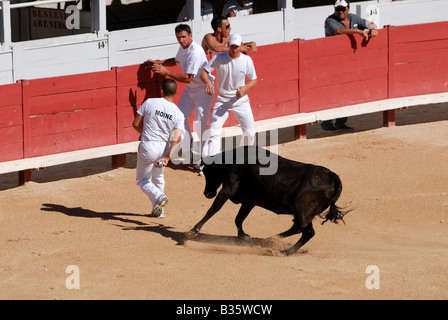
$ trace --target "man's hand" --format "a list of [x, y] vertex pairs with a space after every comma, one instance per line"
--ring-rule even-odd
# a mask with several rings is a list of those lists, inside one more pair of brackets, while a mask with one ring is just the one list
[[151, 70], [155, 73], [159, 74], [163, 76], [166, 76], [168, 72], [168, 70], [160, 64], [153, 64], [151, 68]]
[[144, 60], [143, 66], [144, 64], [145, 69], [150, 68], [154, 65], [157, 64], [161, 64], [164, 62], [160, 60], [153, 60], [149, 59], [145, 61]]
[[241, 86], [237, 88], [237, 93], [236, 93], [238, 98], [240, 98], [246, 94], [247, 90], [246, 86]]
[[377, 36], [378, 34], [378, 30], [376, 29], [371, 29], [370, 32], [370, 37], [372, 38]]
[[253, 42], [245, 43], [241, 44], [239, 51], [245, 54], [248, 54], [252, 49], [252, 54], [256, 53], [257, 52], [257, 48], [256, 43], [252, 41]]
[[211, 82], [207, 82], [205, 88], [206, 93], [211, 96], [215, 95], [214, 94], [214, 87], [212, 83]]
[[369, 39], [370, 34], [369, 30], [363, 30], [365, 31], [361, 31], [361, 35], [367, 42]]
[[160, 162], [164, 164], [164, 166], [167, 166], [169, 161], [170, 160], [168, 156], [166, 156], [161, 158], [157, 160], [156, 160], [155, 164], [156, 162], [156, 164]]
[[377, 29], [373, 29], [369, 30], [366, 30], [362, 31], [361, 36], [367, 41], [368, 41], [370, 37], [371, 38], [376, 37], [378, 34], [378, 30]]

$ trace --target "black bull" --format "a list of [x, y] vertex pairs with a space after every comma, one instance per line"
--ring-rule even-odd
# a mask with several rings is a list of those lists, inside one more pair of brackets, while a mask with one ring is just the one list
[[[187, 239], [195, 237], [206, 222], [221, 209], [225, 202], [230, 199], [235, 204], [241, 203], [242, 205], [235, 219], [239, 238], [250, 240], [250, 236], [243, 231], [242, 224], [250, 212], [256, 205], [279, 214], [289, 214], [294, 216], [292, 228], [278, 235], [283, 238], [302, 232], [302, 236], [292, 247], [282, 252], [287, 255], [294, 253], [314, 236], [315, 232], [312, 225], [313, 218], [318, 215], [324, 219], [323, 223], [329, 220], [336, 223], [346, 214], [335, 204], [341, 194], [342, 188], [341, 181], [337, 175], [325, 167], [302, 163], [283, 158], [267, 150], [256, 147], [245, 147], [221, 153], [203, 160], [204, 166], [203, 170], [206, 180], [204, 195], [208, 198], [216, 198], [204, 217], [186, 235]], [[272, 166], [274, 170], [268, 171], [268, 166]], [[223, 185], [217, 196], [217, 189]], [[266, 174], [260, 174], [264, 168]], [[329, 207], [329, 211], [324, 212]]]

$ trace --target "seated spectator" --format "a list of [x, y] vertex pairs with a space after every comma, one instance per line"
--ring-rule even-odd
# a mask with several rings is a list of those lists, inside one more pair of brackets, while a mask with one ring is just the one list
[[224, 6], [222, 12], [222, 16], [227, 17], [235, 17], [251, 15], [253, 14], [253, 3], [252, 1], [240, 0], [229, 0]]
[[[201, 17], [203, 21], [211, 21], [213, 18], [213, 8], [211, 4], [206, 1], [208, 0], [201, 0]], [[181, 10], [178, 17], [178, 22], [182, 22], [190, 20], [193, 17], [188, 17], [186, 3]]]
[[[228, 42], [230, 34], [231, 29], [230, 24], [227, 18], [220, 16], [218, 16], [212, 19], [211, 25], [214, 32], [206, 34], [203, 38], [202, 43], [203, 48], [206, 53], [213, 52], [225, 52], [229, 51], [229, 47]], [[242, 43], [239, 48], [240, 52], [247, 54], [251, 49], [254, 54], [257, 50], [256, 43], [252, 41], [253, 42]]]
[[[366, 41], [378, 35], [377, 26], [373, 23], [366, 20], [354, 14], [349, 13], [350, 9], [349, 0], [337, 0], [334, 5], [335, 10], [333, 14], [327, 17], [325, 21], [325, 37], [344, 34], [347, 35], [360, 34]], [[346, 125], [348, 117], [342, 118], [336, 119], [334, 125], [332, 120], [322, 121], [321, 126], [322, 130], [327, 131], [335, 131], [346, 130], [351, 131], [355, 129]]]

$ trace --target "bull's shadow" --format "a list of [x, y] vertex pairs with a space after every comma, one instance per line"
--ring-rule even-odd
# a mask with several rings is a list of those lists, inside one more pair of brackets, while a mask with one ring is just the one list
[[[63, 205], [44, 203], [40, 210], [50, 212], [59, 212], [71, 217], [88, 218], [95, 218], [104, 220], [115, 221], [114, 225], [121, 228], [122, 230], [145, 231], [159, 234], [165, 238], [169, 238], [176, 242], [176, 245], [184, 245], [188, 241], [193, 241], [202, 243], [232, 246], [245, 246], [249, 247], [254, 246], [265, 248], [271, 248], [275, 246], [274, 240], [271, 238], [264, 239], [260, 238], [254, 238], [250, 241], [243, 240], [237, 236], [215, 235], [200, 233], [193, 239], [187, 239], [184, 232], [171, 230], [175, 227], [167, 226], [160, 223], [147, 224], [131, 217], [147, 217], [142, 214], [119, 212], [98, 212], [80, 207], [67, 207]], [[134, 226], [124, 226], [122, 223], [134, 224]]]
[[181, 232], [170, 230], [174, 227], [166, 226], [159, 223], [156, 225], [149, 225], [134, 227], [122, 227], [123, 230], [134, 230], [147, 231], [160, 234], [164, 237], [169, 238], [176, 241], [176, 245], [184, 245], [187, 241], [191, 241], [210, 244], [214, 244], [232, 246], [260, 247], [265, 248], [272, 248], [277, 246], [275, 238], [269, 238], [265, 239], [261, 238], [253, 238], [249, 240], [242, 239], [236, 236], [220, 235], [215, 235], [200, 233], [194, 238], [185, 238], [185, 232]]

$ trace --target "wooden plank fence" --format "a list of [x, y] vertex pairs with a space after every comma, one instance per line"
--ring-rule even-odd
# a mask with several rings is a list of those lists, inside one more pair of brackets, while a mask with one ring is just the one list
[[[298, 39], [291, 42], [260, 46], [258, 52], [252, 56], [260, 83], [249, 94], [258, 132], [291, 126], [296, 128], [297, 137], [306, 137], [306, 124], [333, 118], [373, 112], [384, 112], [384, 125], [394, 125], [394, 110], [414, 104], [448, 102], [448, 22], [396, 27], [392, 26], [379, 30], [379, 36], [366, 42], [360, 37], [339, 36], [305, 41]], [[159, 96], [160, 77], [138, 65], [104, 71], [68, 76], [20, 81], [15, 84], [0, 86], [0, 113], [0, 174], [21, 170], [23, 182], [32, 178], [29, 169], [74, 161], [78, 155], [83, 160], [106, 154], [113, 156], [115, 165], [123, 165], [125, 158], [123, 154], [136, 151], [138, 135], [131, 127], [135, 112], [146, 98]], [[222, 137], [240, 134], [240, 130], [234, 117], [230, 116]], [[179, 82], [176, 103], [185, 86]]]

